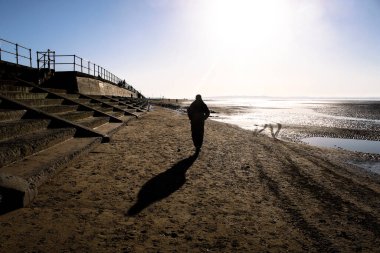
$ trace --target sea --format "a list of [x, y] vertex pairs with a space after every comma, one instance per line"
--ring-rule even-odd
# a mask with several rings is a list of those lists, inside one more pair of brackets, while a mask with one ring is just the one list
[[[296, 98], [258, 97], [209, 97], [204, 99], [205, 103], [212, 109], [211, 119], [222, 122], [233, 124], [245, 129], [256, 131], [264, 130], [266, 126], [271, 125], [276, 129], [280, 128], [284, 129], [288, 126], [295, 125], [309, 127], [337, 128], [355, 130], [366, 130], [371, 134], [356, 139], [352, 136], [310, 136], [298, 139], [300, 141], [312, 145], [322, 147], [342, 149], [369, 154], [369, 157], [379, 157], [380, 153], [380, 98]], [[378, 159], [369, 159], [368, 161], [360, 162], [353, 162], [358, 166], [366, 169], [372, 172], [380, 174], [380, 163]], [[280, 132], [278, 139], [281, 138], [281, 130]]]

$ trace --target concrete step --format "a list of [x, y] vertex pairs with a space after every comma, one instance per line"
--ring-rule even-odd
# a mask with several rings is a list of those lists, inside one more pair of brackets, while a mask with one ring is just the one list
[[109, 102], [105, 102], [108, 104], [114, 106], [118, 106], [119, 104], [119, 102], [111, 101]]
[[123, 105], [119, 105], [118, 107], [129, 112], [136, 112], [136, 109], [130, 106]]
[[87, 105], [91, 103], [91, 99], [81, 98], [77, 98], [79, 99], [72, 99], [73, 101], [79, 103]]
[[148, 102], [146, 101], [142, 101], [144, 102], [138, 103], [138, 106], [141, 108], [146, 108], [148, 104]]
[[135, 109], [128, 109], [124, 110], [135, 115], [137, 115], [139, 112]]
[[101, 141], [101, 137], [94, 137], [90, 138], [72, 138], [39, 152], [20, 161], [1, 168], [0, 169], [0, 214], [23, 207], [28, 206], [36, 196], [38, 191], [38, 187], [51, 178], [61, 169], [74, 159], [85, 154]]
[[0, 141], [4, 141], [4, 140], [18, 137], [23, 135], [42, 130], [47, 128], [51, 121], [47, 119], [23, 119], [19, 120], [11, 121], [0, 122]]
[[37, 106], [35, 107], [41, 106], [56, 105], [60, 105], [63, 103], [64, 99], [18, 99], [16, 100], [27, 105], [32, 106]]
[[32, 87], [16, 85], [8, 84], [0, 84], [0, 92], [5, 91], [13, 91], [24, 92], [28, 92], [32, 90], [33, 89]]
[[113, 123], [109, 122], [109, 123], [104, 124], [98, 127], [94, 128], [97, 132], [102, 133], [102, 134], [110, 136], [111, 135], [123, 126], [126, 123]]
[[13, 99], [45, 99], [48, 95], [48, 93], [40, 93], [26, 92], [22, 92], [16, 91], [12, 92], [6, 91], [8, 92], [0, 91], [0, 95], [1, 94], [6, 97]]
[[77, 129], [71, 128], [61, 128], [59, 129], [48, 129], [41, 131], [32, 133], [8, 140], [0, 142], [0, 172], [2, 167], [11, 163], [17, 161], [21, 160], [28, 156], [59, 143], [73, 137]]
[[19, 85], [19, 81], [13, 80], [0, 80], [0, 85], [12, 85], [17, 86]]
[[99, 101], [103, 103], [106, 103], [112, 105], [116, 105], [120, 103], [117, 101], [115, 101], [111, 99], [106, 98], [102, 98], [100, 99], [96, 99]]
[[136, 119], [136, 117], [131, 115], [124, 115], [119, 118], [119, 119], [123, 120], [123, 122], [127, 123], [132, 120]]
[[110, 118], [108, 117], [90, 117], [85, 119], [74, 121], [79, 124], [90, 128], [93, 129], [106, 123], [108, 123]]
[[118, 107], [124, 110], [127, 110], [133, 112], [137, 110], [133, 107], [128, 105], [119, 105]]
[[42, 106], [36, 107], [39, 109], [45, 112], [50, 113], [57, 113], [70, 112], [75, 111], [77, 110], [79, 106], [77, 105], [54, 105], [50, 106]]
[[115, 109], [113, 107], [109, 107], [99, 106], [101, 107], [97, 107], [96, 109], [103, 112], [108, 113], [113, 111]]
[[92, 117], [94, 113], [94, 111], [75, 111], [73, 112], [69, 112], [54, 114], [56, 115], [63, 118], [68, 120], [71, 121], [75, 121], [84, 119], [90, 117]]
[[131, 105], [135, 104], [130, 101], [122, 100], [120, 100], [118, 101], [124, 104], [130, 105], [133, 106]]
[[107, 103], [111, 102], [115, 102], [117, 101], [107, 98], [97, 98], [97, 100]]
[[9, 121], [21, 119], [26, 113], [28, 111], [24, 110], [20, 110], [4, 109], [0, 109], [0, 121]]
[[79, 94], [58, 94], [64, 96], [66, 98], [74, 100], [79, 99], [81, 95]]
[[104, 96], [100, 95], [87, 95], [88, 97], [93, 98], [99, 100], [104, 99]]
[[67, 90], [63, 89], [49, 88], [43, 88], [46, 90], [54, 93], [58, 93], [64, 95], [62, 94], [67, 94]]
[[109, 114], [117, 118], [119, 118], [124, 115], [124, 112], [122, 111], [113, 111], [109, 112]]
[[104, 107], [102, 103], [90, 103], [92, 104], [88, 104], [86, 105], [92, 108], [97, 110], [101, 110], [103, 108], [113, 108], [111, 107]]

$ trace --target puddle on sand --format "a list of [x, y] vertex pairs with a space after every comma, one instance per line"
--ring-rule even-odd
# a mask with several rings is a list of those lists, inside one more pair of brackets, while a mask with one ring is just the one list
[[[324, 137], [311, 137], [309, 138], [305, 138], [301, 140], [310, 145], [322, 147], [335, 148], [339, 148], [347, 150], [360, 152], [367, 153], [380, 154], [380, 141], [359, 140], [355, 139], [332, 138]], [[366, 169], [375, 173], [380, 174], [380, 162], [366, 161], [368, 162], [350, 162], [359, 167]]]
[[355, 139], [334, 138], [324, 137], [309, 137], [311, 138], [306, 138], [302, 139], [302, 141], [314, 146], [333, 148], [340, 148], [352, 151], [367, 153], [380, 154], [380, 141], [359, 140]]

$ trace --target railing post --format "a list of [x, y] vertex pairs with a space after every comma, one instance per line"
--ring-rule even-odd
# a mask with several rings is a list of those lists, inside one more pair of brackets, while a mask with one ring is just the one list
[[16, 63], [18, 66], [18, 45], [16, 42], [15, 46], [16, 44]]
[[81, 59], [81, 71], [83, 74], [83, 58], [79, 58]]
[[50, 69], [50, 49], [47, 50], [48, 66], [49, 71]]
[[88, 73], [90, 76], [90, 61], [88, 61]]
[[32, 67], [32, 53], [30, 48], [29, 51], [29, 57], [30, 63], [30, 67]]
[[94, 78], [96, 76], [95, 71], [95, 62], [93, 67], [94, 69]]
[[38, 51], [36, 52], [37, 58], [37, 69], [39, 69], [39, 52]]
[[1, 47], [0, 49], [0, 61], [1, 59]]
[[73, 55], [74, 59], [74, 70], [75, 72], [76, 62], [76, 57], [77, 56]]

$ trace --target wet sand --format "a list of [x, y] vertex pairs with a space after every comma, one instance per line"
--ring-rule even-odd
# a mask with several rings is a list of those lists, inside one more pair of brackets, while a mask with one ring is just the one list
[[380, 252], [380, 177], [366, 172], [344, 162], [352, 153], [337, 150], [316, 148], [311, 146], [278, 140], [230, 125], [209, 120], [206, 123], [204, 147], [198, 157], [192, 156], [194, 152], [190, 135], [190, 126], [186, 115], [172, 110], [154, 107], [152, 111], [114, 134], [110, 143], [102, 144], [64, 169], [52, 180], [41, 187], [36, 200], [31, 206], [0, 216], [0, 252], [265, 252]]

